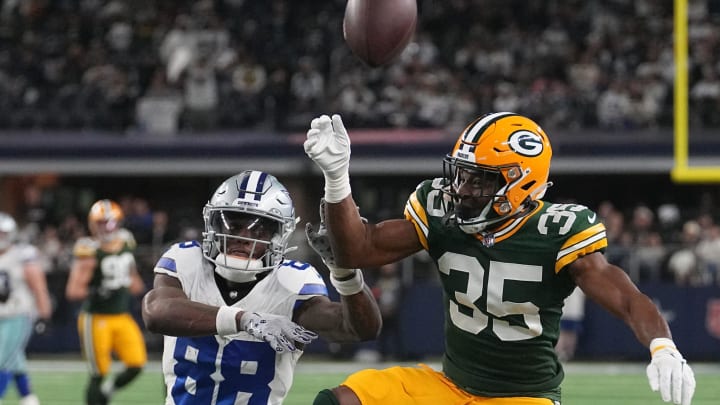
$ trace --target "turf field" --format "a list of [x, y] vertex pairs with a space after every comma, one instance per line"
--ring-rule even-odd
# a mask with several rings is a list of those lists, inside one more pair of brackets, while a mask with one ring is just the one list
[[[571, 363], [566, 366], [567, 376], [563, 386], [563, 405], [644, 405], [663, 404], [658, 394], [650, 391], [644, 372], [645, 365], [633, 363]], [[82, 405], [83, 391], [87, 377], [84, 365], [77, 361], [59, 361], [31, 361], [30, 368], [34, 388], [43, 405]], [[285, 402], [286, 405], [310, 405], [316, 393], [321, 388], [334, 386], [352, 371], [367, 367], [383, 368], [384, 364], [367, 364], [328, 362], [317, 362], [310, 359], [302, 359], [290, 394]], [[118, 392], [111, 405], [162, 405], [164, 396], [162, 381], [158, 362], [149, 364], [145, 373], [126, 390]], [[698, 386], [693, 405], [716, 405], [720, 403], [720, 364], [694, 364]], [[18, 401], [15, 390], [11, 387], [1, 405], [17, 405]], [[434, 367], [438, 367], [437, 363], [428, 363]]]

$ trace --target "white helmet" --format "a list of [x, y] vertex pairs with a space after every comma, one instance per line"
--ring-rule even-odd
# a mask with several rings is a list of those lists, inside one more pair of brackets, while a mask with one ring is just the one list
[[[258, 274], [272, 270], [281, 263], [289, 250], [287, 244], [296, 224], [293, 202], [286, 188], [272, 175], [258, 171], [245, 171], [227, 179], [220, 185], [204, 208], [203, 213], [205, 228], [202, 248], [204, 257], [216, 264], [216, 272], [226, 279], [237, 282], [249, 282], [255, 280]], [[228, 244], [233, 241], [241, 241], [247, 250], [240, 256], [228, 250]], [[262, 251], [258, 258], [255, 253]]]
[[17, 235], [17, 225], [15, 220], [9, 215], [0, 211], [0, 250], [5, 250], [10, 247], [15, 240]]

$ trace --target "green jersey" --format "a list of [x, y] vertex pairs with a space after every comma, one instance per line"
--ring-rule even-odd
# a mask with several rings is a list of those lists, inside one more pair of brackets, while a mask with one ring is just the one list
[[74, 256], [79, 257], [96, 257], [96, 266], [88, 286], [90, 293], [83, 304], [83, 310], [90, 313], [113, 314], [125, 313], [129, 311], [132, 297], [129, 291], [132, 270], [135, 266], [135, 259], [133, 253], [136, 243], [132, 235], [129, 231], [122, 229], [113, 240], [101, 246], [99, 242], [90, 238], [83, 238], [77, 241], [74, 247]]
[[519, 396], [544, 397], [559, 401], [563, 369], [553, 349], [558, 339], [560, 318], [564, 299], [576, 288], [565, 267], [581, 256], [603, 250], [607, 245], [604, 225], [596, 221], [596, 214], [581, 204], [555, 204], [542, 201], [526, 216], [510, 220], [490, 234], [467, 234], [456, 226], [449, 226], [442, 221], [446, 213], [442, 189], [443, 179], [422, 182], [408, 200], [405, 211], [406, 218], [414, 223], [420, 240], [437, 265], [444, 294], [445, 316], [445, 351], [443, 361], [444, 373], [460, 387], [473, 394], [492, 397]]

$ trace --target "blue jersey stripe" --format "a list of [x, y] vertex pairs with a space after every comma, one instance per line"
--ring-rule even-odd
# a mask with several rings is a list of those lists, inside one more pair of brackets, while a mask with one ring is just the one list
[[297, 295], [323, 295], [327, 296], [328, 292], [327, 287], [323, 284], [305, 284], [301, 289]]
[[161, 257], [158, 261], [156, 265], [157, 268], [162, 268], [172, 272], [177, 272], [177, 269], [175, 260], [170, 258], [165, 257]]

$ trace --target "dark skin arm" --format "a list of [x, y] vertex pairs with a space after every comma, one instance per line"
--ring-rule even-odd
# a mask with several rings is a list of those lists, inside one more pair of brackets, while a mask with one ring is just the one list
[[367, 286], [362, 292], [347, 296], [341, 296], [341, 302], [334, 302], [325, 296], [314, 297], [301, 306], [296, 312], [294, 321], [305, 328], [317, 333], [327, 341], [343, 343], [350, 342], [356, 342], [375, 339], [379, 335], [382, 324], [382, 319], [378, 305]]
[[335, 258], [339, 266], [347, 268], [365, 268], [374, 267], [398, 261], [423, 249], [412, 223], [404, 219], [393, 219], [384, 221], [377, 224], [367, 224], [362, 221], [356, 205], [350, 195], [338, 203], [326, 203], [326, 221]]
[[[399, 260], [422, 249], [412, 223], [406, 220], [388, 220], [375, 225], [362, 223], [353, 198], [349, 196], [338, 203], [327, 203], [326, 222], [331, 236], [331, 240], [337, 263], [344, 267], [371, 267]], [[594, 253], [580, 258], [569, 266], [569, 271], [576, 283], [588, 297], [625, 322], [633, 331], [640, 342], [647, 346], [654, 337], [671, 337], [668, 325], [650, 299], [639, 291], [622, 269], [609, 263], [601, 253]]]
[[[302, 326], [319, 334], [329, 341], [338, 342], [354, 342], [376, 338], [380, 331], [382, 322], [380, 312], [376, 302], [366, 287], [365, 291], [349, 296], [341, 297], [341, 302], [332, 302], [327, 297], [321, 296], [312, 298], [297, 310], [294, 321]], [[142, 306], [142, 316], [148, 330], [152, 332], [172, 336], [205, 336], [217, 334], [216, 325], [217, 307], [191, 301], [183, 292], [181, 283], [175, 278], [161, 274], [155, 274], [153, 289], [144, 296]], [[238, 323], [244, 311], [235, 316]]]
[[[216, 318], [218, 307], [207, 305], [192, 301], [183, 292], [181, 283], [175, 278], [157, 273], [154, 278], [153, 288], [144, 296], [142, 304], [142, 316], [146, 326], [149, 331], [170, 336], [206, 336], [216, 334]], [[238, 322], [243, 313], [242, 311], [236, 315], [236, 322]]]
[[672, 338], [668, 325], [652, 301], [637, 288], [622, 269], [609, 263], [601, 253], [597, 252], [580, 258], [569, 265], [569, 272], [575, 282], [589, 298], [626, 323], [631, 329], [639, 341], [647, 347], [653, 338], [661, 337]]

